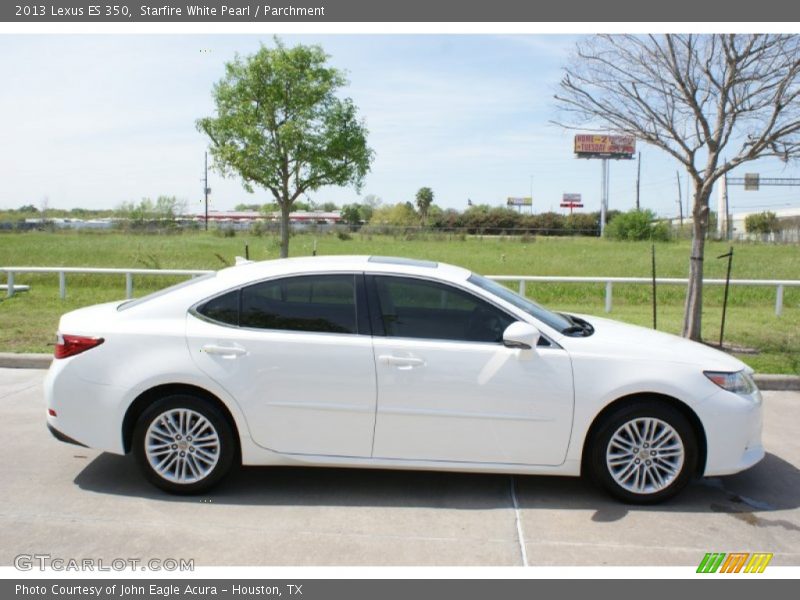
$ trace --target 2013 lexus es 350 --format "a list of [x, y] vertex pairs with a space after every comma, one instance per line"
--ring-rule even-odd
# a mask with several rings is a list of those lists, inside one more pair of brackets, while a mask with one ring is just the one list
[[748, 366], [722, 352], [674, 336], [601, 318], [552, 312], [497, 283], [461, 268], [427, 261], [357, 256], [298, 258], [244, 264], [194, 279], [140, 299], [103, 304], [70, 312], [61, 318], [55, 357], [45, 382], [48, 426], [58, 439], [118, 454], [133, 452], [147, 480], [172, 493], [196, 493], [211, 487], [236, 465], [308, 465], [588, 476], [623, 502], [653, 503], [673, 496], [694, 477], [731, 474], [751, 467], [765, 455], [761, 442], [762, 402]]

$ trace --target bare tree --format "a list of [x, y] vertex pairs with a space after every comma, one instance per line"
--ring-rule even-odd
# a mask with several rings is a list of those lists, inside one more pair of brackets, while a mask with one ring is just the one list
[[709, 199], [715, 182], [730, 170], [746, 162], [768, 156], [776, 156], [785, 161], [800, 156], [800, 35], [716, 35], [669, 35], [657, 36], [611, 35], [596, 36], [578, 43], [570, 65], [566, 67], [556, 99], [565, 116], [560, 125], [572, 128], [582, 126], [630, 134], [669, 153], [684, 165], [693, 183], [693, 237], [684, 317], [683, 336], [701, 340], [702, 293], [704, 246], [709, 220]]

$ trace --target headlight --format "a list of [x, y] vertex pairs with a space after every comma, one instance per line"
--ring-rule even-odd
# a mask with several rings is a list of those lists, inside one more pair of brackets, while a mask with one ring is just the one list
[[751, 376], [743, 370], [742, 371], [730, 372], [704, 371], [704, 375], [715, 384], [729, 392], [745, 395], [749, 395], [756, 391], [756, 386]]

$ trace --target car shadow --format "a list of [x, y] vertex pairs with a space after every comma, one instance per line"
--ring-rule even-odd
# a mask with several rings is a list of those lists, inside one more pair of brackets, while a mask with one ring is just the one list
[[132, 457], [105, 453], [98, 456], [79, 473], [73, 482], [85, 491], [182, 503], [211, 503], [224, 505], [417, 507], [473, 510], [506, 509], [513, 506], [512, 485], [517, 504], [524, 509], [563, 509], [594, 510], [593, 520], [600, 522], [618, 521], [632, 511], [683, 512], [710, 512], [725, 513], [756, 526], [777, 526], [797, 530], [796, 524], [769, 521], [763, 513], [800, 507], [800, 470], [776, 455], [768, 454], [763, 461], [751, 469], [737, 475], [702, 479], [693, 483], [677, 497], [668, 502], [654, 506], [632, 506], [617, 502], [582, 479], [566, 477], [528, 476], [422, 471], [297, 467], [245, 467], [237, 470], [207, 494], [194, 496], [170, 495], [155, 488], [142, 477]]

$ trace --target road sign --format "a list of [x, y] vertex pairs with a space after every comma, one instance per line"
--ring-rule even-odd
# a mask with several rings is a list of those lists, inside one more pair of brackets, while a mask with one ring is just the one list
[[532, 197], [507, 197], [507, 206], [532, 206]]
[[758, 173], [746, 173], [744, 179], [744, 189], [747, 191], [759, 191], [760, 177]]

